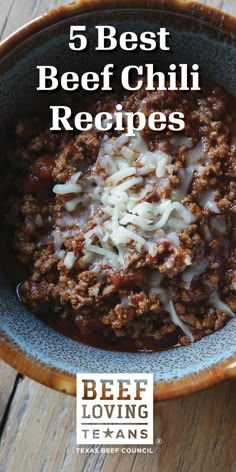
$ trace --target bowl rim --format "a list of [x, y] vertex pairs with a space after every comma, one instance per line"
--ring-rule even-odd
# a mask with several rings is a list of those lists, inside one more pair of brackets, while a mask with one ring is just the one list
[[72, 2], [51, 10], [46, 13], [31, 20], [6, 37], [4, 40], [0, 41], [0, 61], [11, 51], [17, 46], [25, 40], [36, 33], [59, 22], [73, 17], [79, 14], [99, 11], [107, 9], [111, 10], [132, 9], [142, 8], [146, 10], [156, 9], [157, 10], [185, 15], [195, 19], [202, 23], [207, 23], [208, 28], [211, 27], [223, 31], [229, 39], [236, 43], [236, 17], [214, 7], [200, 3], [196, 0], [164, 0], [147, 0], [135, 0], [135, 4], [132, 0], [76, 0]]
[[[28, 38], [41, 31], [62, 21], [84, 13], [90, 13], [95, 11], [140, 8], [148, 10], [153, 9], [184, 15], [202, 22], [207, 22], [208, 26], [225, 33], [229, 42], [232, 41], [236, 44], [236, 17], [235, 17], [217, 9], [194, 0], [165, 0], [165, 5], [162, 0], [136, 0], [135, 4], [130, 0], [78, 0], [52, 10], [45, 14], [34, 19], [11, 34], [0, 43], [0, 54], [1, 60]], [[0, 358], [8, 364], [30, 378], [46, 386], [71, 395], [76, 395], [76, 379], [74, 375], [41, 362], [21, 350], [17, 344], [0, 331]], [[191, 375], [154, 385], [154, 399], [159, 401], [186, 395], [211, 387], [225, 380], [236, 377], [236, 354], [225, 361], [220, 362]]]
[[[4, 334], [0, 334], [0, 358], [9, 365], [14, 368], [27, 377], [47, 387], [72, 396], [76, 396], [76, 376], [67, 372], [54, 367], [49, 366], [24, 352], [16, 343], [11, 340]], [[229, 359], [213, 365], [194, 374], [188, 375], [180, 379], [175, 379], [170, 381], [162, 382], [159, 384], [154, 382], [154, 401], [160, 401], [167, 400], [192, 394], [214, 386], [222, 382], [236, 377], [236, 356], [231, 356]]]

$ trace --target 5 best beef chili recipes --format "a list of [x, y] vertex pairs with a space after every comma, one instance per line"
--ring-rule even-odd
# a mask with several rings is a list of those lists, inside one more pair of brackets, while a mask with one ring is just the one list
[[[11, 242], [11, 251], [27, 270], [18, 288], [19, 297], [31, 310], [51, 323], [55, 321], [66, 333], [68, 325], [77, 328], [79, 339], [97, 342], [104, 346], [118, 345], [125, 349], [130, 343], [135, 350], [154, 350], [176, 345], [187, 345], [222, 328], [236, 313], [235, 207], [236, 185], [235, 180], [236, 158], [236, 98], [209, 78], [205, 78], [200, 89], [196, 77], [192, 77], [193, 87], [187, 87], [186, 78], [180, 83], [170, 75], [160, 87], [164, 72], [150, 78], [150, 67], [140, 66], [139, 76], [125, 88], [123, 83], [119, 92], [113, 92], [108, 76], [104, 73], [105, 92], [101, 98], [91, 102], [84, 113], [91, 116], [82, 126], [71, 127], [71, 121], [76, 120], [74, 114], [54, 115], [53, 119], [58, 125], [56, 132], [42, 116], [21, 116], [13, 129], [14, 144], [7, 154], [7, 167], [9, 171], [3, 185], [9, 196], [4, 199], [3, 210], [5, 233]], [[129, 42], [122, 42], [119, 47], [155, 47], [159, 37], [159, 48], [167, 48], [167, 30], [137, 39], [129, 33]], [[107, 47], [116, 47], [118, 41], [113, 27], [100, 27], [102, 36], [98, 36], [98, 50], [105, 46], [105, 31]], [[82, 35], [76, 45], [73, 39], [75, 33], [72, 29], [70, 47], [79, 49], [87, 46], [86, 36]], [[170, 117], [174, 114], [184, 118], [184, 126], [172, 127]], [[50, 87], [57, 86], [56, 70], [51, 69]], [[41, 75], [41, 85], [46, 78]]]
[[[142, 130], [147, 125], [152, 131], [161, 131], [167, 129], [179, 131], [184, 129], [185, 124], [183, 112], [173, 110], [166, 115], [158, 109], [148, 114], [144, 114], [140, 109], [135, 112], [123, 110], [121, 104], [117, 103], [115, 109], [112, 114], [103, 108], [94, 116], [87, 111], [78, 112], [74, 117], [69, 106], [51, 106], [52, 120], [51, 130], [58, 131], [63, 129], [70, 130], [88, 131], [95, 127], [100, 131], [107, 131], [114, 127], [116, 131], [124, 131], [130, 136], [134, 136], [135, 130]], [[153, 64], [148, 63], [144, 65], [130, 65], [123, 68], [118, 79], [123, 90], [130, 91], [137, 91], [144, 87], [146, 91], [163, 90], [180, 91], [189, 90], [199, 91], [199, 64], [194, 64], [190, 67], [186, 64], [170, 64], [168, 73], [157, 71]], [[115, 65], [111, 63], [105, 65], [100, 75], [94, 71], [85, 72], [80, 76], [74, 71], [64, 72], [60, 77], [56, 67], [41, 65], [37, 66], [39, 77], [38, 91], [52, 91], [60, 88], [68, 92], [80, 90], [91, 92], [98, 90], [108, 92], [113, 90], [113, 82], [115, 78]], [[97, 32], [97, 45], [95, 49], [95, 53], [113, 50], [118, 47], [123, 51], [132, 52], [138, 48], [146, 52], [158, 49], [169, 52], [170, 48], [167, 43], [167, 39], [170, 33], [163, 27], [157, 32], [144, 31], [140, 36], [133, 32], [123, 32], [117, 40], [117, 32], [114, 26], [99, 26], [94, 27]], [[69, 48], [75, 51], [80, 51], [86, 49], [88, 45], [88, 40], [86, 34], [86, 26], [82, 25], [76, 27], [72, 26], [70, 30], [70, 37]], [[122, 121], [125, 117], [125, 125]], [[180, 82], [176, 81], [178, 76]], [[143, 82], [146, 76], [146, 83]]]

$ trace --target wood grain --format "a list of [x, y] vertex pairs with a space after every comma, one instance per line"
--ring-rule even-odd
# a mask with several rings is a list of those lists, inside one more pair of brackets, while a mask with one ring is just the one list
[[[0, 37], [2, 40], [18, 28], [32, 19], [45, 13], [51, 9], [70, 2], [62, 0], [12, 0], [7, 1], [5, 0], [0, 0]], [[218, 8], [231, 14], [236, 15], [236, 0], [206, 0], [201, 2]]]
[[0, 457], [0, 472], [10, 471], [16, 471], [19, 463], [24, 471], [31, 472], [31, 465], [34, 464], [34, 472], [69, 471], [77, 471], [82, 472], [97, 471], [108, 472], [117, 470], [149, 472], [156, 469], [162, 472], [201, 472], [232, 472], [236, 470], [235, 440], [236, 436], [236, 381], [220, 385], [208, 391], [182, 399], [177, 399], [166, 402], [161, 402], [155, 405], [155, 429], [154, 436], [155, 440], [161, 438], [163, 442], [160, 446], [154, 445], [152, 449], [153, 453], [145, 454], [122, 454], [121, 450], [115, 454], [103, 454], [99, 445], [99, 454], [77, 454], [75, 444], [75, 399], [53, 391], [26, 379], [19, 384], [12, 405], [9, 418], [2, 439]]
[[0, 361], [0, 412], [0, 421], [2, 417], [6, 408], [8, 402], [9, 396], [13, 389], [17, 374], [17, 372], [6, 364], [4, 362]]
[[1, 39], [5, 38], [17, 29], [34, 18], [35, 18], [45, 13], [51, 9], [55, 8], [69, 2], [66, 2], [63, 0], [15, 0], [9, 1], [1, 0], [0, 3], [0, 10], [1, 14], [0, 19], [0, 23]]
[[[1, 440], [0, 461], [0, 472], [14, 472], [20, 470], [27, 472], [62, 472], [108, 472], [117, 471], [148, 472], [152, 471], [169, 472], [236, 472], [236, 381], [232, 381], [209, 390], [186, 398], [155, 404], [155, 439], [161, 438], [163, 442], [160, 446], [154, 445], [152, 449], [153, 453], [143, 454], [104, 454], [100, 446], [98, 454], [77, 454], [75, 444], [75, 399], [53, 391], [26, 379], [18, 383]], [[56, 0], [0, 0], [0, 37], [4, 38], [31, 19], [44, 13], [50, 9], [67, 2]], [[0, 420], [3, 414], [10, 396], [17, 373], [0, 361]], [[236, 0], [207, 0], [203, 3], [215, 6], [236, 15]]]

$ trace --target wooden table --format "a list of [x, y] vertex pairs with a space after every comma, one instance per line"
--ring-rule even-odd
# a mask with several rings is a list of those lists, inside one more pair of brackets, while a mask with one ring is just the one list
[[[155, 444], [149, 454], [128, 453], [104, 454], [101, 446], [98, 453], [76, 454], [75, 421], [75, 399], [53, 391], [21, 376], [17, 372], [0, 361], [0, 434], [1, 438], [0, 461], [0, 472], [14, 472], [18, 471], [31, 472], [94, 472], [130, 471], [191, 472], [236, 472], [236, 381], [227, 382], [207, 391], [184, 398], [155, 404], [155, 441], [163, 440], [161, 445]], [[0, 0], [0, 34], [3, 38], [28, 21], [52, 8], [64, 4], [64, 0]], [[236, 0], [205, 0], [205, 3], [210, 4], [236, 15]]]

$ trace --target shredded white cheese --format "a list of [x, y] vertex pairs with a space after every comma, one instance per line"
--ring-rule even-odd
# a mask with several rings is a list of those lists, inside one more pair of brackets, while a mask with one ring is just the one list
[[[153, 258], [157, 253], [158, 244], [167, 241], [175, 248], [180, 244], [177, 231], [185, 228], [195, 220], [194, 216], [185, 206], [175, 199], [174, 191], [170, 197], [153, 203], [144, 200], [155, 186], [164, 187], [169, 184], [169, 177], [176, 169], [172, 162], [172, 156], [160, 150], [149, 151], [143, 138], [138, 133], [133, 137], [127, 137], [124, 133], [117, 138], [103, 137], [96, 163], [92, 166], [92, 172], [84, 177], [78, 172], [70, 177], [66, 183], [55, 185], [53, 191], [59, 195], [67, 195], [72, 194], [72, 198], [65, 201], [65, 214], [62, 221], [71, 216], [82, 228], [86, 226], [89, 216], [99, 210], [99, 218], [95, 218], [96, 224], [85, 236], [85, 243], [84, 254], [94, 253], [102, 264], [110, 264], [118, 270], [128, 266], [129, 257], [134, 249], [138, 252], [147, 251]], [[175, 145], [184, 146], [188, 149], [192, 146], [192, 141], [180, 135]], [[56, 253], [61, 249], [62, 241], [58, 233], [54, 236]], [[93, 234], [97, 237], [96, 244], [92, 244]], [[158, 234], [159, 230], [163, 231], [161, 238]]]
[[194, 340], [194, 338], [191, 332], [187, 326], [181, 321], [177, 314], [172, 301], [170, 300], [167, 305], [166, 308], [170, 315], [172, 320], [175, 325], [180, 327], [183, 332], [187, 335], [191, 342], [195, 341]]
[[64, 260], [64, 264], [67, 269], [71, 269], [73, 266], [75, 261], [75, 257], [74, 252], [68, 251], [66, 255]]
[[215, 194], [214, 190], [209, 190], [199, 197], [199, 203], [203, 208], [212, 212], [213, 213], [219, 214], [220, 213], [220, 209], [218, 208], [214, 199]]
[[209, 300], [212, 305], [219, 310], [224, 312], [229, 315], [229, 316], [234, 317], [236, 316], [235, 314], [228, 305], [221, 300], [220, 300], [219, 296], [217, 292], [213, 292], [210, 296]]
[[59, 195], [64, 195], [72, 193], [77, 193], [82, 192], [83, 189], [82, 189], [81, 185], [76, 184], [68, 182], [69, 183], [63, 184], [58, 184], [54, 186], [53, 191], [55, 193]]
[[209, 265], [209, 261], [206, 259], [204, 259], [198, 266], [192, 267], [187, 268], [182, 274], [182, 279], [185, 283], [186, 288], [189, 289], [191, 285], [192, 281], [195, 277], [197, 277], [203, 273], [208, 266]]

